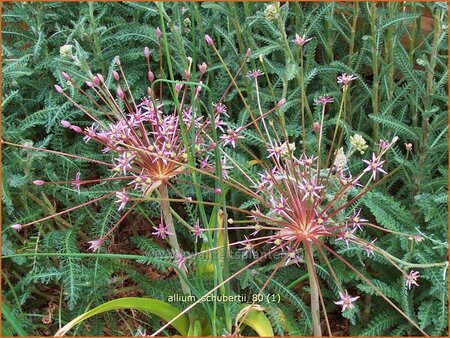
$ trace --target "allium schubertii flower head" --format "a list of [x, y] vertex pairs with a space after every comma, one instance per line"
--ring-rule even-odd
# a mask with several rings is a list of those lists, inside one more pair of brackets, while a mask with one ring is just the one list
[[[63, 127], [81, 135], [84, 142], [96, 142], [102, 145], [102, 153], [112, 159], [110, 163], [70, 154], [60, 154], [107, 166], [112, 174], [106, 178], [83, 180], [79, 171], [70, 182], [48, 182], [41, 180], [34, 180], [35, 185], [40, 186], [48, 184], [68, 184], [79, 193], [83, 190], [83, 186], [95, 183], [116, 181], [122, 183], [122, 188], [70, 209], [26, 224], [14, 224], [11, 228], [18, 230], [99, 201], [105, 198], [115, 198], [117, 210], [126, 213], [105, 236], [90, 241], [90, 249], [97, 250], [130, 211], [141, 201], [158, 199], [167, 207], [168, 187], [178, 194], [181, 201], [192, 201], [191, 197], [184, 196], [175, 186], [178, 176], [189, 173], [197, 157], [202, 159], [202, 170], [210, 172], [214, 169], [208, 161], [208, 152], [217, 145], [210, 138], [212, 126], [223, 132], [223, 117], [227, 116], [226, 107], [221, 101], [213, 106], [214, 123], [208, 118], [197, 114], [194, 102], [199, 99], [202, 88], [202, 79], [207, 69], [207, 63], [198, 64], [199, 76], [194, 89], [182, 82], [165, 84], [167, 86], [174, 85], [177, 104], [169, 111], [165, 109], [162, 80], [158, 86], [151, 66], [150, 49], [145, 46], [144, 51], [147, 67], [148, 95], [142, 98], [134, 98], [121, 64], [120, 59], [116, 60], [116, 69], [112, 73], [113, 83], [112, 90], [101, 74], [94, 75], [91, 80], [81, 85], [66, 72], [61, 73], [67, 85], [76, 89], [90, 101], [91, 107], [77, 103], [61, 85], [55, 85], [56, 91], [63, 96], [92, 120], [92, 126], [83, 128], [65, 120], [60, 121]], [[164, 215], [165, 207], [161, 207], [161, 221], [153, 234], [164, 239], [174, 234], [171, 217]], [[222, 139], [234, 145], [239, 136], [233, 131], [229, 130]], [[186, 84], [190, 79], [192, 61], [184, 73]], [[180, 253], [177, 243], [171, 243], [175, 250]], [[189, 152], [194, 161], [189, 164]], [[159, 88], [160, 95], [156, 94], [155, 86]], [[156, 34], [161, 37], [161, 30], [157, 29]], [[214, 188], [205, 188], [213, 192]], [[92, 107], [97, 113], [92, 113]]]

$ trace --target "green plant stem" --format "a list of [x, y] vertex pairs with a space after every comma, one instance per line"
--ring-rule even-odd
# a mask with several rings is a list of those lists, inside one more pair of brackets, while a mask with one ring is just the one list
[[[242, 55], [246, 53], [246, 48], [244, 44], [243, 37], [240, 24], [239, 25], [238, 13], [236, 9], [236, 2], [230, 2], [229, 5], [232, 15], [230, 16], [230, 20], [232, 21], [234, 28], [236, 32], [236, 36], [238, 41], [240, 55]], [[243, 77], [244, 86], [249, 94], [251, 92], [250, 84], [247, 77]], [[245, 63], [242, 70], [244, 74], [247, 72]]]
[[309, 278], [309, 274], [307, 272], [306, 274], [300, 277], [291, 283], [287, 286], [288, 289], [292, 289], [294, 287], [299, 283]]
[[353, 17], [351, 29], [351, 35], [349, 45], [348, 61], [347, 64], [350, 68], [352, 65], [352, 59], [354, 52], [355, 40], [356, 32], [356, 28], [358, 17], [359, 8], [359, 4], [357, 1], [353, 2]]
[[330, 16], [329, 20], [325, 21], [327, 36], [327, 42], [328, 48], [326, 49], [328, 53], [328, 62], [331, 63], [334, 61], [333, 46], [333, 33], [332, 24], [334, 13], [334, 5], [335, 4], [331, 3]]
[[[371, 18], [372, 48], [372, 57], [373, 81], [372, 102], [373, 114], [378, 116], [379, 110], [379, 72], [378, 49], [378, 41], [377, 18], [377, 3], [375, 2], [370, 3], [371, 9]], [[375, 141], [379, 138], [379, 123], [374, 121], [373, 127], [373, 131], [372, 136]]]
[[99, 61], [103, 73], [106, 73], [106, 69], [103, 58], [102, 51], [98, 34], [97, 33], [96, 21], [95, 20], [93, 2], [88, 2], [89, 10], [89, 20], [91, 27], [90, 26], [94, 45], [94, 58]]
[[[417, 41], [418, 30], [421, 22], [421, 18], [420, 17], [412, 23], [410, 38], [409, 45], [409, 59], [410, 65], [414, 65], [415, 62], [414, 57], [415, 48]], [[412, 118], [412, 125], [415, 129], [418, 125], [418, 111], [416, 102], [412, 100], [410, 104], [410, 111], [412, 115], [411, 120]], [[416, 2], [412, 2], [411, 5], [411, 10], [410, 10], [413, 15], [417, 13], [417, 6]], [[411, 97], [415, 97], [415, 93], [416, 89], [415, 86], [411, 86], [410, 93]], [[414, 140], [414, 149], [418, 149], [418, 140]]]
[[[353, 2], [353, 17], [351, 29], [351, 35], [349, 45], [349, 52], [347, 66], [352, 67], [353, 62], [352, 58], [353, 58], [355, 43], [356, 31], [358, 19], [359, 9], [359, 4], [357, 1]], [[349, 125], [352, 125], [353, 116], [351, 95], [349, 95], [347, 99], [347, 105], [348, 111], [347, 120]]]
[[[168, 200], [168, 194], [167, 185], [163, 183], [159, 188], [161, 199], [160, 203], [165, 223], [167, 227], [169, 235], [168, 236], [170, 245], [172, 249], [178, 251], [180, 254], [181, 252], [177, 238], [172, 216], [170, 209], [170, 203]], [[190, 295], [190, 290], [184, 280], [180, 275], [180, 281], [183, 293]], [[180, 274], [185, 274], [182, 269], [180, 269]]]
[[424, 115], [422, 123], [422, 141], [419, 147], [419, 152], [418, 173], [415, 181], [416, 187], [415, 195], [419, 194], [421, 187], [421, 178], [423, 175], [428, 148], [427, 144], [429, 123], [430, 111], [433, 101], [433, 86], [439, 46], [442, 40], [444, 34], [442, 34], [442, 25], [443, 19], [439, 16], [440, 12], [434, 13], [434, 32], [431, 52], [429, 66], [427, 70], [427, 74], [426, 93], [424, 101]]
[[383, 255], [400, 264], [407, 268], [424, 268], [441, 267], [448, 266], [448, 262], [428, 263], [412, 263], [404, 261], [390, 254], [382, 249], [378, 248], [377, 248], [376, 252], [380, 252]]
[[301, 120], [302, 128], [302, 137], [303, 153], [307, 154], [306, 153], [306, 139], [305, 118], [305, 110], [306, 96], [304, 80], [304, 51], [302, 46], [299, 47], [300, 59], [300, 74], [301, 96], [301, 112], [302, 122]]
[[[393, 98], [395, 85], [394, 80], [394, 58], [395, 38], [394, 31], [396, 27], [395, 25], [391, 25], [388, 29], [386, 41], [386, 59], [387, 59], [386, 63], [388, 66], [388, 84], [387, 99], [392, 100]], [[391, 2], [387, 4], [388, 8], [388, 12], [389, 18], [393, 18], [397, 13], [397, 3]], [[390, 113], [392, 112], [392, 108], [389, 112]]]
[[[284, 45], [284, 50], [286, 62], [286, 66], [288, 64], [288, 60], [294, 65], [296, 61], [289, 46], [289, 44], [285, 28], [285, 24], [282, 19], [280, 14], [277, 20], [278, 27], [281, 35], [281, 39]], [[298, 85], [302, 86], [302, 95], [305, 90], [304, 86], [303, 75], [303, 65], [302, 68], [302, 72], [298, 73], [296, 77]], [[313, 116], [310, 108], [306, 100], [302, 100], [302, 104], [304, 104], [304, 109], [305, 107], [309, 117], [312, 121]], [[287, 96], [286, 95], [287, 87], [287, 83], [286, 82], [283, 91], [283, 97]], [[277, 10], [280, 11], [279, 5], [277, 2]]]
[[311, 305], [311, 311], [313, 326], [313, 335], [317, 337], [323, 336], [322, 335], [320, 321], [320, 312], [319, 295], [318, 284], [315, 276], [313, 255], [312, 253], [312, 249], [306, 241], [305, 244], [305, 249], [306, 259], [305, 261], [307, 266], [309, 282], [310, 287]]
[[[331, 143], [330, 149], [328, 153], [327, 159], [325, 164], [325, 168], [327, 168], [330, 163], [331, 158], [333, 153], [334, 145], [339, 127], [339, 123], [344, 109], [344, 103], [346, 99], [348, 90], [348, 88], [345, 90], [343, 90], [343, 94], [342, 99], [340, 104], [340, 108], [336, 119], [336, 124], [333, 136]], [[339, 145], [336, 147], [338, 150]], [[318, 156], [320, 157], [320, 155], [318, 152]], [[331, 173], [331, 172], [332, 171], [328, 172]], [[327, 179], [328, 181], [328, 176]]]
[[21, 316], [23, 317], [24, 315], [20, 302], [14, 287], [11, 283], [7, 275], [3, 270], [2, 272], [3, 280], [7, 283], [15, 300]]

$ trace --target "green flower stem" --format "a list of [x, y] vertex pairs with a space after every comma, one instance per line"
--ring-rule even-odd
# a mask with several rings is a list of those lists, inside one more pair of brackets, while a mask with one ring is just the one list
[[[392, 100], [394, 93], [395, 86], [394, 77], [395, 72], [394, 65], [394, 56], [395, 40], [394, 36], [396, 25], [391, 25], [388, 29], [386, 40], [386, 59], [386, 63], [388, 66], [388, 83], [387, 100]], [[398, 3], [391, 2], [387, 3], [388, 9], [389, 18], [393, 18], [398, 13], [397, 10]], [[391, 109], [389, 113], [392, 113], [392, 109]]]
[[[181, 253], [181, 252], [177, 238], [172, 216], [170, 209], [170, 203], [168, 200], [168, 196], [167, 185], [163, 183], [159, 188], [161, 198], [160, 203], [165, 223], [167, 227], [169, 234], [168, 236], [170, 245], [173, 249]], [[190, 295], [190, 290], [186, 283], [184, 282], [184, 278], [180, 277], [180, 281], [183, 293]], [[185, 277], [185, 272], [180, 268], [180, 275], [184, 275], [182, 276]]]
[[[377, 3], [373, 2], [370, 4], [371, 8], [371, 17], [372, 47], [372, 54], [373, 60], [372, 59], [373, 78], [372, 105], [374, 115], [378, 115], [379, 111], [379, 73], [378, 50], [378, 38], [377, 15]], [[379, 123], [374, 121], [373, 127], [373, 131], [372, 136], [375, 141], [379, 139]]]
[[91, 33], [93, 38], [94, 48], [94, 58], [99, 61], [103, 73], [106, 73], [106, 69], [104, 61], [101, 47], [99, 37], [97, 31], [96, 23], [94, 13], [93, 2], [88, 2], [89, 10], [89, 22], [91, 27]]
[[359, 5], [358, 1], [354, 1], [352, 6], [353, 8], [353, 17], [351, 29], [351, 35], [349, 45], [349, 49], [348, 60], [347, 64], [350, 68], [352, 65], [352, 57], [354, 53], [355, 40], [356, 32], [356, 27], [358, 19]]
[[[46, 252], [44, 253], [19, 253], [10, 255], [6, 255], [1, 257], [3, 259], [9, 259], [19, 257], [68, 257], [89, 258], [103, 258], [122, 259], [139, 260], [143, 260], [148, 257], [141, 255], [119, 254], [90, 253], [52, 253]], [[164, 263], [168, 265], [175, 268], [175, 265], [167, 262]]]
[[[281, 40], [285, 46], [284, 51], [286, 58], [286, 60], [290, 60], [293, 65], [297, 63], [294, 57], [290, 48], [285, 29], [285, 24], [282, 20], [281, 16], [279, 14], [277, 22], [279, 30], [281, 34]], [[300, 72], [296, 76], [298, 84], [302, 87], [302, 117], [304, 115], [304, 111], [305, 107], [309, 117], [312, 121], [313, 116], [307, 100], [303, 98], [305, 90], [304, 85], [304, 76], [303, 57], [301, 57], [301, 61]], [[286, 94], [287, 88], [287, 83], [283, 92], [283, 98]], [[279, 4], [277, 3], [278, 9], [276, 10], [280, 11]], [[303, 118], [304, 121], [304, 116]]]
[[306, 273], [306, 274], [302, 276], [295, 280], [287, 286], [288, 289], [292, 289], [294, 287], [299, 283], [309, 278], [309, 273]]
[[[276, 99], [272, 83], [270, 79], [269, 75], [265, 66], [264, 58], [261, 55], [259, 59], [264, 72], [267, 83], [274, 106], [277, 106], [277, 99]], [[288, 138], [286, 130], [287, 130], [286, 125], [284, 113], [277, 107], [276, 110], [279, 120], [280, 126], [285, 138], [285, 140], [288, 140]]]
[[[251, 109], [248, 104], [239, 87], [235, 80], [235, 77], [232, 75], [230, 70], [226, 63], [223, 59], [215, 45], [213, 43], [212, 48], [213, 48], [221, 63], [224, 67], [238, 93], [238, 94], [242, 101], [244, 105], [252, 120], [252, 122], [256, 120], [253, 114]], [[260, 136], [262, 141], [267, 144], [267, 142], [257, 123], [254, 123], [256, 129], [257, 129], [258, 133]]]
[[[325, 169], [329, 166], [331, 158], [333, 153], [334, 143], [336, 139], [337, 133], [339, 126], [339, 124], [343, 110], [344, 110], [344, 105], [347, 95], [348, 87], [347, 90], [343, 90], [343, 94], [341, 102], [340, 107], [336, 120], [336, 124], [330, 148], [325, 165]], [[318, 153], [318, 157], [320, 157], [320, 153]]]
[[443, 267], [448, 266], [448, 262], [447, 261], [443, 262], [433, 263], [413, 263], [404, 261], [392, 255], [380, 248], [377, 248], [376, 251], [383, 255], [407, 268], [426, 268], [439, 267]]
[[[409, 61], [411, 65], [414, 65], [415, 60], [414, 59], [414, 54], [416, 47], [418, 31], [421, 23], [421, 16], [411, 24], [410, 33], [411, 31], [409, 46]], [[410, 111], [412, 115], [411, 120], [412, 118], [412, 125], [415, 129], [418, 125], [418, 111], [416, 102], [413, 100], [411, 100], [410, 107]], [[410, 10], [413, 15], [417, 13], [417, 3], [412, 1]], [[411, 97], [416, 97], [416, 92], [415, 94], [416, 88], [413, 86], [411, 86], [410, 93]], [[419, 140], [414, 140], [414, 149], [418, 149]]]
[[422, 139], [419, 148], [419, 155], [418, 170], [416, 180], [416, 188], [415, 195], [419, 194], [421, 187], [421, 178], [423, 177], [425, 166], [425, 161], [427, 157], [427, 153], [428, 149], [427, 145], [427, 141], [429, 129], [429, 123], [430, 111], [433, 101], [434, 86], [433, 86], [439, 46], [441, 44], [442, 40], [446, 34], [442, 31], [443, 13], [437, 12], [434, 15], [434, 32], [430, 60], [427, 72], [426, 94], [424, 100], [424, 111], [422, 125]]
[[194, 228], [187, 222], [172, 208], [170, 208], [170, 211], [173, 216], [183, 225], [190, 231], [192, 231]]
[[316, 279], [314, 268], [314, 264], [312, 250], [308, 243], [305, 241], [305, 249], [306, 259], [305, 261], [307, 266], [310, 289], [311, 305], [311, 311], [313, 327], [313, 335], [317, 337], [323, 336], [322, 335], [320, 321], [320, 310], [319, 297], [318, 282]]
[[22, 318], [24, 315], [20, 302], [14, 287], [11, 283], [7, 275], [3, 270], [2, 272], [3, 280], [7, 283], [15, 300], [21, 316]]
[[328, 55], [328, 62], [331, 63], [334, 61], [333, 44], [333, 29], [332, 24], [334, 13], [335, 4], [331, 3], [330, 10], [330, 16], [329, 20], [325, 20], [326, 33], [327, 37], [327, 46], [326, 50]]
[[[246, 49], [244, 45], [242, 32], [241, 29], [238, 18], [238, 13], [236, 9], [236, 3], [231, 1], [228, 5], [232, 14], [230, 17], [230, 19], [233, 25], [236, 32], [236, 37], [238, 42], [239, 50], [241, 55], [246, 53]], [[244, 77], [244, 84], [248, 91], [250, 90], [249, 85], [247, 77]], [[243, 73], [246, 73], [246, 68], [244, 64]]]
[[[355, 43], [356, 32], [358, 19], [359, 9], [359, 4], [356, 0], [352, 5], [353, 9], [353, 16], [351, 30], [351, 35], [349, 45], [349, 52], [347, 66], [352, 67], [353, 62], [352, 58], [353, 58]], [[350, 125], [352, 124], [352, 120], [353, 118], [351, 95], [348, 98], [347, 106], [348, 108], [348, 115], [347, 120]]]
[[304, 82], [304, 51], [302, 46], [299, 47], [300, 59], [300, 74], [301, 96], [301, 101], [302, 131], [302, 132], [303, 153], [306, 154], [306, 139], [305, 118], [305, 112], [306, 94]]
[[[323, 105], [322, 107], [322, 111], [320, 123], [320, 128], [318, 140], [318, 150], [317, 155], [318, 153], [317, 162], [317, 176], [319, 179], [320, 175], [320, 166], [321, 152], [321, 148], [323, 129], [323, 124], [326, 105]], [[304, 152], [305, 153], [306, 153], [305, 149]]]

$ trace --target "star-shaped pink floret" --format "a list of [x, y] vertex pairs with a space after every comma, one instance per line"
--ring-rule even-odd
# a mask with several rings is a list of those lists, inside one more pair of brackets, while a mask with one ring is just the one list
[[219, 138], [223, 140], [224, 140], [224, 146], [225, 146], [229, 143], [231, 144], [234, 149], [236, 146], [236, 141], [239, 139], [245, 138], [243, 136], [239, 135], [239, 129], [237, 130], [228, 129], [227, 131], [227, 135], [223, 135]]
[[360, 209], [357, 211], [355, 210], [352, 215], [349, 219], [352, 224], [353, 228], [358, 228], [361, 230], [362, 230], [361, 225], [361, 223], [369, 221], [360, 217], [361, 209]]
[[82, 172], [77, 172], [74, 179], [71, 181], [71, 185], [73, 189], [80, 193], [81, 179], [80, 181], [81, 173]]
[[384, 174], [388, 174], [387, 173], [382, 167], [382, 166], [385, 161], [382, 161], [378, 159], [377, 158], [375, 154], [376, 153], [372, 153], [372, 159], [370, 160], [364, 160], [362, 161], [368, 164], [368, 166], [365, 170], [364, 168], [364, 172], [367, 172], [372, 171], [372, 177], [375, 181], [377, 173], [378, 172], [380, 172]]
[[411, 270], [406, 276], [406, 285], [408, 288], [408, 290], [410, 290], [412, 285], [420, 286], [419, 285], [417, 282], [417, 278], [419, 277], [419, 272], [417, 271]]
[[187, 265], [186, 267], [187, 257], [185, 257], [181, 251], [175, 250], [174, 253], [174, 259], [179, 269], [183, 270], [186, 272], [188, 272]]
[[122, 191], [120, 191], [116, 192], [116, 196], [117, 200], [116, 203], [120, 203], [118, 210], [119, 211], [123, 209], [128, 202], [129, 201], [129, 197], [124, 188]]
[[307, 38], [305, 34], [302, 36], [298, 35], [300, 34], [295, 34], [295, 36], [294, 43], [301, 47], [302, 47], [307, 43], [313, 39], [311, 38]]
[[304, 195], [302, 199], [302, 201], [303, 201], [311, 196], [318, 198], [320, 197], [318, 193], [319, 192], [324, 188], [324, 186], [320, 186], [316, 184], [316, 179], [314, 178], [310, 179], [312, 180], [307, 180], [304, 178], [302, 178], [303, 182], [299, 184], [299, 188], [303, 190], [304, 191]]
[[348, 294], [347, 290], [345, 290], [345, 293], [339, 292], [340, 300], [341, 301], [333, 302], [337, 305], [341, 305], [342, 307], [342, 312], [346, 310], [348, 307], [348, 309], [352, 309], [354, 306], [354, 304], [353, 304], [356, 300], [360, 298], [359, 296], [353, 297]]
[[170, 235], [174, 235], [168, 231], [168, 227], [163, 224], [165, 223], [160, 223], [158, 227], [153, 227], [154, 231], [155, 230], [152, 234], [157, 236], [163, 239], [164, 239]]

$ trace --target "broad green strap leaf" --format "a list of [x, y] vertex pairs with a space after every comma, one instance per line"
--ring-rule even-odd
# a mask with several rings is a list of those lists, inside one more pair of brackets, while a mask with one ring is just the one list
[[201, 323], [199, 320], [196, 320], [193, 326], [190, 326], [189, 329], [187, 336], [192, 337], [199, 337], [203, 336], [203, 333]]
[[[54, 336], [63, 336], [73, 327], [83, 321], [93, 316], [107, 311], [123, 309], [134, 309], [153, 314], [167, 321], [169, 321], [182, 312], [175, 307], [165, 302], [148, 298], [128, 297], [107, 302], [79, 316], [67, 324], [58, 331]], [[186, 313], [171, 324], [183, 337], [187, 335], [189, 326], [189, 322]]]
[[273, 337], [274, 335], [271, 323], [263, 312], [255, 309], [251, 309], [244, 319], [243, 323], [247, 325], [257, 332], [260, 337]]

